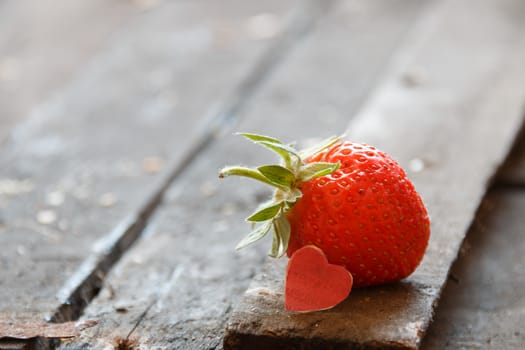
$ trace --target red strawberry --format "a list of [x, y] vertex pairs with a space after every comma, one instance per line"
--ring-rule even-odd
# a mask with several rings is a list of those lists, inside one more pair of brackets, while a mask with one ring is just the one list
[[423, 203], [402, 168], [387, 155], [371, 146], [344, 142], [335, 145], [311, 157], [307, 162], [340, 162], [340, 168], [328, 175], [298, 184], [303, 196], [287, 214], [292, 232], [288, 255], [292, 255], [295, 250], [307, 244], [314, 244], [323, 250], [331, 263], [345, 266], [351, 273], [354, 279], [355, 286], [364, 286], [400, 280], [411, 274], [419, 264], [424, 254], [430, 234], [429, 218]]
[[371, 146], [341, 141], [337, 138], [332, 138], [319, 147], [312, 150], [300, 152], [274, 138], [251, 134], [241, 134], [249, 139], [274, 151], [282, 156], [285, 164], [264, 166], [254, 169], [239, 167], [227, 167], [221, 171], [220, 176], [237, 175], [251, 177], [276, 187], [274, 198], [249, 217], [248, 221], [261, 223], [237, 247], [243, 247], [261, 238], [273, 229], [273, 241], [270, 255], [276, 257], [288, 253], [289, 257], [298, 249], [306, 245], [315, 245], [324, 252], [330, 263], [345, 266], [352, 275], [355, 287], [393, 282], [409, 276], [419, 264], [424, 254], [430, 234], [429, 218], [423, 202], [401, 167], [387, 155]]

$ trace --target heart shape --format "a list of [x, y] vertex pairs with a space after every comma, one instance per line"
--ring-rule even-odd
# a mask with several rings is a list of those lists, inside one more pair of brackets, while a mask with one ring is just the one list
[[307, 245], [296, 251], [290, 258], [287, 266], [285, 286], [285, 309], [291, 311], [304, 312], [324, 310], [329, 309], [335, 306], [345, 299], [350, 293], [353, 283], [352, 275], [342, 266], [331, 264], [328, 261], [323, 251], [318, 247], [311, 245]]

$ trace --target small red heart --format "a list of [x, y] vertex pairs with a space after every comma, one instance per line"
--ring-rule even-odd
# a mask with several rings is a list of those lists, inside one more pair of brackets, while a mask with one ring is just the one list
[[323, 251], [317, 247], [312, 245], [308, 245], [303, 247], [295, 252], [289, 260], [287, 267], [285, 287], [285, 310], [303, 312], [316, 311], [329, 309], [335, 306], [345, 299], [350, 293], [353, 283], [352, 275], [342, 266], [331, 264], [328, 261]]

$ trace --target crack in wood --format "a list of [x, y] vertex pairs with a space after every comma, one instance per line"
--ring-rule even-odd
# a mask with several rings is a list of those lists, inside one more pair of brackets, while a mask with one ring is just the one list
[[142, 321], [146, 316], [151, 308], [155, 305], [156, 301], [157, 300], [154, 300], [148, 305], [146, 309], [142, 312], [137, 320], [127, 335], [126, 334], [125, 340], [129, 342], [133, 333], [137, 328]]
[[[131, 336], [152, 308], [160, 302], [160, 301], [171, 288], [176, 281], [180, 275], [183, 269], [181, 266], [176, 266], [173, 270], [170, 278], [158, 292], [144, 310], [139, 316], [128, 333], [124, 339], [128, 341], [132, 340]], [[137, 342], [133, 340], [134, 343]]]
[[58, 344], [57, 340], [43, 337], [37, 337], [35, 338], [23, 340], [11, 338], [4, 338], [0, 339], [0, 350], [46, 350], [51, 349], [57, 346]]
[[[85, 308], [99, 292], [106, 276], [113, 266], [141, 235], [154, 214], [161, 205], [165, 193], [175, 180], [184, 172], [188, 165], [204, 150], [210, 146], [217, 137], [231, 130], [240, 120], [240, 113], [254, 96], [264, 81], [297, 43], [303, 37], [309, 32], [332, 5], [333, 1], [311, 0], [298, 6], [291, 17], [285, 30], [268, 48], [255, 63], [251, 71], [236, 85], [231, 94], [219, 108], [212, 109], [208, 116], [190, 139], [194, 140], [180, 158], [170, 164], [168, 175], [161, 179], [152, 195], [148, 197], [134, 215], [128, 217], [124, 220], [98, 244], [98, 249], [88, 257], [65, 284], [58, 294], [59, 304], [46, 318], [47, 322], [60, 323], [75, 320], [79, 318]], [[144, 312], [144, 317], [147, 312], [156, 302], [155, 300]], [[139, 318], [137, 325], [141, 322]]]
[[498, 170], [493, 186], [496, 188], [507, 188], [517, 190], [521, 190], [525, 189], [525, 172], [523, 171], [525, 163], [525, 112], [524, 114], [524, 121], [521, 126], [510, 153], [506, 160]]

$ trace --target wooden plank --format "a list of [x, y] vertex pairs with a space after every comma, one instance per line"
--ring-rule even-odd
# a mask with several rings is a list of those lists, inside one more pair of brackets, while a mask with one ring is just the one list
[[[297, 140], [306, 143], [312, 143], [327, 135], [340, 134], [346, 127], [387, 68], [386, 64], [391, 57], [392, 53], [404, 39], [422, 8], [426, 6], [430, 1], [418, 4], [410, 0], [401, 0], [391, 1], [375, 0], [365, 5], [358, 1], [338, 1], [330, 15], [325, 17], [318, 29], [304, 44], [292, 52], [290, 60], [281, 65], [275, 74], [279, 77], [273, 81], [271, 86], [262, 92], [257, 107], [246, 112], [246, 119], [254, 119], [254, 124], [248, 127], [261, 133], [274, 134], [279, 138]], [[279, 124], [278, 128], [269, 124], [267, 117], [275, 116]], [[228, 157], [227, 161], [235, 163], [234, 157]]]
[[[287, 1], [247, 2], [243, 0], [229, 0], [218, 4], [211, 2], [165, 2], [134, 21], [112, 39], [112, 47], [99, 56], [68, 86], [61, 93], [35, 109], [27, 121], [18, 127], [0, 154], [0, 246], [9, 248], [0, 251], [0, 338], [10, 335], [1, 332], [3, 324], [43, 322], [44, 316], [49, 312], [53, 321], [74, 319], [97, 291], [106, 272], [140, 233], [171, 179], [182, 171], [181, 163], [189, 160], [205, 143], [194, 138], [202, 135], [200, 123], [224, 122], [224, 116], [214, 113], [213, 105], [222, 103], [235, 107], [235, 101], [250, 97], [245, 91], [229, 93], [236, 83], [249, 72], [253, 63], [270, 42], [256, 33], [246, 34], [242, 31], [258, 14], [270, 12], [279, 18], [291, 7]], [[249, 87], [253, 91], [260, 77], [254, 76]]]
[[[415, 349], [419, 347], [452, 264], [480, 201], [492, 176], [509, 150], [523, 119], [525, 44], [522, 25], [525, 12], [523, 2], [514, 0], [457, 1], [437, 2], [413, 29], [414, 35], [400, 52], [384, 82], [349, 128], [350, 139], [375, 145], [389, 153], [408, 169], [416, 187], [426, 202], [432, 221], [432, 235], [427, 253], [421, 265], [412, 276], [396, 284], [353, 291], [346, 301], [332, 310], [303, 314], [291, 314], [283, 310], [282, 282], [286, 260], [269, 261], [247, 291], [228, 323], [224, 347], [230, 349], [300, 348], [305, 349], [391, 348]], [[414, 80], [413, 72], [422, 72]]]
[[525, 341], [525, 336], [521, 327], [525, 322], [525, 310], [522, 293], [525, 279], [522, 275], [524, 270], [522, 257], [523, 247], [522, 231], [523, 223], [522, 213], [525, 209], [525, 193], [522, 187], [523, 160], [524, 147], [522, 130], [511, 153], [498, 173], [494, 187], [484, 199], [473, 224], [462, 245], [458, 259], [452, 267], [448, 281], [435, 312], [435, 316], [421, 347], [424, 350], [451, 348], [477, 349], [482, 348], [521, 349]]
[[141, 10], [131, 2], [95, 0], [91, 1], [73, 0], [43, 0], [39, 1], [15, 0], [5, 0], [0, 3], [0, 141], [1, 144], [14, 124], [27, 116], [35, 105], [42, 102], [67, 82], [107, 43], [113, 32], [119, 28], [128, 20], [140, 14]]
[[523, 327], [525, 323], [525, 301], [523, 297], [523, 291], [525, 287], [525, 263], [523, 257], [525, 246], [523, 234], [525, 203], [525, 191], [508, 188], [498, 188], [490, 193], [485, 199], [475, 222], [462, 246], [462, 253], [451, 270], [451, 276], [441, 298], [435, 317], [421, 348], [425, 350], [438, 349], [479, 349], [483, 348], [498, 349], [522, 349], [525, 342]]
[[[247, 226], [242, 222], [259, 199], [269, 195], [262, 187], [247, 181], [226, 181], [218, 187], [216, 171], [226, 163], [239, 162], [254, 164], [274, 158], [270, 153], [265, 153], [239, 139], [228, 136], [203, 153], [187, 173], [176, 181], [165, 201], [166, 205], [152, 222], [148, 232], [115, 267], [106, 280], [106, 285], [85, 312], [82, 320], [97, 319], [100, 324], [83, 332], [82, 337], [63, 344], [64, 349], [78, 349], [103, 348], [118, 342], [140, 348], [221, 349], [224, 324], [234, 305], [265, 258], [267, 246], [263, 245], [235, 253], [233, 247], [246, 232]], [[408, 0], [366, 2], [341, 1], [335, 4], [321, 20], [316, 29], [298, 45], [287, 60], [282, 63], [251, 105], [242, 114], [246, 116], [239, 128], [246, 130], [258, 130], [284, 135], [320, 136], [314, 125], [325, 125], [327, 134], [346, 128], [347, 118], [319, 119], [320, 106], [332, 106], [350, 113], [358, 108], [364, 96], [374, 83], [370, 77], [376, 77], [422, 7], [421, 2]], [[319, 62], [332, 63], [333, 71], [317, 69]], [[281, 124], [300, 123], [295, 130], [283, 131]], [[368, 21], [372, 17], [377, 25], [370, 27]], [[332, 85], [331, 89], [318, 89], [314, 87]], [[347, 37], [347, 33], [354, 33], [351, 41]], [[322, 6], [326, 4], [324, 0], [317, 3]], [[289, 97], [283, 100], [283, 94]]]

